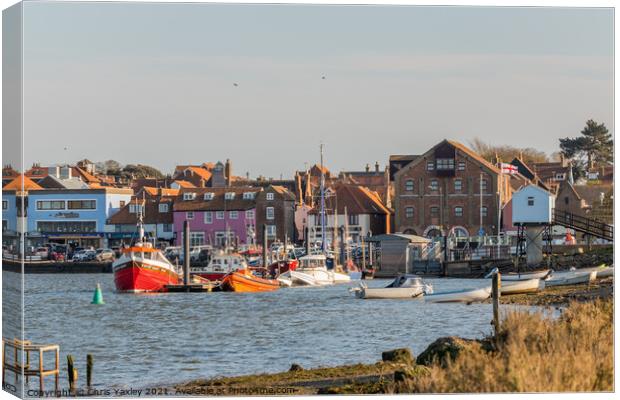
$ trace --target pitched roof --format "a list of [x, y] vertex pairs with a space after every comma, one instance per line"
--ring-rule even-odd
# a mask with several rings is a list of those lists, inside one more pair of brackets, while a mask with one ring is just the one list
[[452, 140], [445, 140], [445, 141], [477, 161], [484, 165], [492, 171], [499, 174], [501, 172], [499, 168], [491, 163], [485, 159], [479, 154], [459, 142]]
[[[153, 196], [159, 196], [161, 192], [162, 197], [163, 196], [177, 196], [179, 193], [179, 189], [163, 188], [145, 186], [140, 189], [148, 194], [148, 195]], [[138, 194], [140, 193], [139, 191]]]
[[171, 183], [176, 184], [181, 188], [195, 188], [196, 186], [192, 183], [188, 181], [182, 180], [175, 180], [175, 181]]
[[72, 175], [81, 177], [83, 181], [90, 184], [93, 183], [100, 183], [100, 180], [93, 175], [89, 173], [81, 168], [75, 166], [73, 167], [72, 168]]
[[83, 189], [91, 187], [92, 188], [94, 186], [90, 185], [90, 186], [83, 181], [76, 177], [73, 177], [69, 179], [61, 179], [56, 177], [52, 175], [47, 175], [46, 177], [38, 181], [39, 186], [46, 188], [53, 188], [76, 189]]
[[[255, 208], [255, 199], [243, 199], [243, 193], [248, 192], [258, 193], [264, 189], [253, 187], [221, 187], [219, 188], [185, 188], [181, 189], [179, 195], [175, 198], [174, 211], [210, 211], [233, 210], [246, 210]], [[183, 200], [183, 193], [196, 193], [195, 200]], [[235, 197], [231, 200], [225, 199], [225, 194], [230, 192], [235, 193]], [[205, 193], [214, 193], [213, 199], [209, 200], [204, 199]]]
[[600, 202], [600, 193], [604, 193], [606, 195], [611, 192], [613, 192], [613, 184], [586, 184], [584, 185], [574, 185], [573, 187], [575, 191], [581, 199], [585, 200], [586, 204], [590, 206], [594, 205], [596, 202]]
[[[383, 204], [377, 193], [363, 186], [339, 183], [330, 188], [335, 193], [335, 197], [326, 198], [327, 207], [332, 209], [336, 207], [338, 214], [343, 214], [346, 206], [347, 214], [389, 214], [390, 210]], [[320, 211], [315, 208], [309, 213], [315, 214]]]
[[[133, 197], [130, 202], [123, 207], [108, 219], [109, 224], [137, 224], [137, 213], [130, 213], [130, 204], [145, 204], [143, 219], [144, 224], [169, 224], [173, 223], [173, 216], [172, 209], [167, 198], [164, 198], [160, 201], [156, 199], [148, 199], [144, 200]], [[159, 203], [168, 203], [168, 212], [159, 212]]]
[[[14, 190], [19, 191], [26, 190], [43, 189], [42, 187], [26, 176], [22, 174], [15, 178], [4, 186], [2, 190]], [[22, 175], [23, 177], [23, 187], [22, 184]]]
[[284, 186], [276, 185], [271, 185], [266, 188], [266, 190], [267, 190], [271, 189], [283, 197], [289, 200], [295, 201], [295, 195], [285, 187]]

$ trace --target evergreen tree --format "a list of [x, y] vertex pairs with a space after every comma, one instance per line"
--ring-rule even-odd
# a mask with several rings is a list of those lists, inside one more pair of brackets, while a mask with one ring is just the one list
[[609, 132], [604, 123], [600, 124], [591, 119], [586, 122], [586, 125], [581, 132], [582, 136], [560, 139], [560, 147], [563, 154], [567, 157], [582, 163], [586, 162], [585, 168], [590, 168], [596, 163], [613, 163], [613, 141], [612, 136]]

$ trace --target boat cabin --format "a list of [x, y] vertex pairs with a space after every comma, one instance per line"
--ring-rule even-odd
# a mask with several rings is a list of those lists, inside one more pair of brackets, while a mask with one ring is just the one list
[[148, 242], [136, 242], [134, 246], [128, 248], [122, 249], [123, 255], [128, 258], [140, 258], [146, 260], [150, 260], [157, 261], [172, 265], [170, 262], [159, 249], [153, 248], [152, 243]]
[[386, 287], [394, 287], [394, 288], [398, 287], [403, 288], [418, 287], [423, 285], [422, 279], [416, 275], [404, 275], [404, 274], [396, 277], [394, 281]]
[[322, 268], [326, 268], [326, 257], [323, 255], [310, 255], [299, 258], [299, 269]]
[[208, 266], [208, 270], [215, 272], [227, 272], [233, 270], [245, 269], [246, 265], [243, 259], [240, 255], [236, 254], [221, 254], [213, 256]]

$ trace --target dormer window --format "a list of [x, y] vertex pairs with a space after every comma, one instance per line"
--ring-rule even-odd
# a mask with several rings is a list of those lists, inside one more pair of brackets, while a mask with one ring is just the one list
[[210, 192], [204, 194], [204, 200], [207, 201], [213, 200], [214, 196], [214, 193]]
[[233, 192], [229, 192], [225, 193], [225, 199], [228, 200], [233, 200], [235, 196], [235, 193]]
[[251, 200], [255, 198], [255, 193], [253, 192], [244, 192], [243, 195], [243, 199], [246, 200]]
[[167, 203], [160, 203], [159, 206], [159, 212], [162, 213], [166, 213], [168, 212], [169, 208]]
[[266, 196], [266, 200], [270, 201], [274, 200], [274, 193], [267, 193]]
[[195, 199], [196, 197], [196, 193], [190, 192], [185, 192], [187, 193], [183, 193], [183, 200], [186, 201], [190, 201]]
[[129, 212], [134, 214], [142, 211], [142, 205], [138, 204], [130, 204], [129, 207]]

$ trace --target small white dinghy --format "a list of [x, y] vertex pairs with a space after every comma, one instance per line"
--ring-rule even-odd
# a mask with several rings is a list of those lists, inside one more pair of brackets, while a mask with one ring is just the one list
[[320, 286], [320, 283], [311, 275], [296, 271], [286, 271], [278, 276], [277, 280], [286, 286], [289, 280], [291, 284], [287, 286]]
[[490, 297], [492, 288], [491, 286], [481, 288], [467, 289], [440, 293], [425, 295], [424, 298], [425, 302], [434, 303], [461, 302], [466, 303], [480, 302]]
[[601, 265], [597, 267], [586, 268], [575, 270], [578, 272], [590, 272], [595, 271], [597, 274], [595, 278], [600, 279], [612, 276], [614, 275], [614, 271], [613, 267], [606, 266], [605, 264], [601, 264]]
[[545, 280], [537, 278], [535, 279], [526, 280], [518, 281], [513, 281], [501, 282], [500, 289], [501, 296], [502, 295], [520, 294], [527, 293], [532, 293], [537, 292], [545, 288]]
[[586, 272], [582, 272], [574, 271], [576, 272], [555, 273], [553, 277], [545, 282], [546, 286], [558, 286], [579, 284], [586, 283], [590, 283], [596, 280], [597, 273], [596, 271]]
[[[524, 281], [534, 279], [544, 279], [552, 273], [552, 271], [548, 269], [546, 270], [533, 272], [515, 273], [501, 274], [501, 281]], [[490, 278], [494, 273], [497, 269], [493, 269], [485, 278]]]
[[398, 275], [394, 281], [384, 288], [368, 288], [365, 283], [361, 282], [359, 287], [350, 289], [350, 292], [354, 292], [357, 297], [363, 299], [408, 299], [420, 297], [427, 293], [432, 293], [432, 285], [424, 283], [420, 277], [416, 275]]

